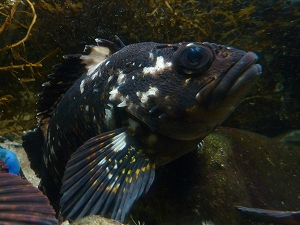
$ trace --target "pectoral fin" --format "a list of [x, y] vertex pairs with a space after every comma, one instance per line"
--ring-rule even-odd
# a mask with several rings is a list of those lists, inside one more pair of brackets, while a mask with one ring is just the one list
[[92, 215], [99, 214], [103, 216], [109, 216], [113, 219], [124, 221], [126, 216], [134, 202], [144, 193], [148, 191], [154, 179], [155, 173], [155, 164], [143, 153], [138, 140], [128, 132], [128, 128], [123, 128], [99, 135], [90, 139], [73, 154], [67, 165], [63, 180], [61, 192], [62, 196], [61, 201], [61, 216], [65, 219], [78, 219], [88, 215]]
[[271, 210], [256, 208], [249, 208], [241, 206], [237, 206], [238, 210], [239, 210], [248, 217], [253, 220], [265, 221], [268, 222], [284, 224], [289, 225], [299, 225], [300, 223], [300, 211], [287, 211]]

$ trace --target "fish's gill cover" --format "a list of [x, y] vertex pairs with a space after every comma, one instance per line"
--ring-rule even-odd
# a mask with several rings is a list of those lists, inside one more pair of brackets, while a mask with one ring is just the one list
[[19, 224], [29, 224], [52, 225], [58, 225], [58, 222], [55, 218], [55, 212], [49, 202], [46, 196], [43, 195], [40, 190], [32, 186], [32, 184], [16, 175], [7, 173], [0, 173], [0, 224], [6, 225]]

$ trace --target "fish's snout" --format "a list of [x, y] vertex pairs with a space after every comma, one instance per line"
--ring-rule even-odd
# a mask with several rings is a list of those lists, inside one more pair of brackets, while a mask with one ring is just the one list
[[195, 99], [199, 104], [203, 104], [207, 105], [207, 104], [216, 106], [217, 103], [221, 103], [227, 96], [233, 93], [238, 93], [241, 98], [250, 90], [250, 86], [255, 82], [256, 78], [260, 75], [262, 71], [262, 67], [258, 64], [254, 64], [258, 58], [256, 54], [252, 52], [247, 52], [231, 67], [223, 77], [217, 76], [217, 78], [212, 80], [196, 94]]

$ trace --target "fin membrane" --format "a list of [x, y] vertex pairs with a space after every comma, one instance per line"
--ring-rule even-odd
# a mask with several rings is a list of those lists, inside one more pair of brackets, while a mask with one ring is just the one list
[[288, 225], [299, 225], [300, 223], [300, 211], [287, 211], [269, 210], [257, 208], [250, 208], [241, 206], [237, 206], [238, 211], [239, 210], [246, 216], [250, 219], [254, 220], [263, 221], [271, 223], [278, 223]]
[[144, 193], [148, 191], [154, 179], [155, 173], [155, 165], [147, 156], [143, 154], [138, 142], [125, 127], [113, 131], [102, 134], [90, 139], [73, 154], [67, 165], [63, 179], [63, 183], [61, 191], [62, 196], [61, 201], [61, 216], [65, 219], [79, 219], [85, 216], [99, 214], [102, 216], [110, 216], [112, 219], [124, 221], [134, 202]]
[[16, 175], [7, 173], [0, 173], [0, 224], [29, 224], [52, 225], [58, 225], [58, 222], [55, 218], [55, 213], [48, 200], [39, 190], [31, 185], [28, 181], [23, 179]]

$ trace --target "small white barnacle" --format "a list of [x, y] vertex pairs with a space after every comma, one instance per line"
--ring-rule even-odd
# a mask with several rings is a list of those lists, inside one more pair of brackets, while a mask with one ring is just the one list
[[132, 77], [132, 80], [136, 79], [135, 78], [134, 74]]
[[85, 107], [85, 111], [88, 112], [89, 110], [89, 105], [86, 105]]

